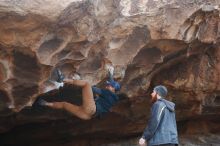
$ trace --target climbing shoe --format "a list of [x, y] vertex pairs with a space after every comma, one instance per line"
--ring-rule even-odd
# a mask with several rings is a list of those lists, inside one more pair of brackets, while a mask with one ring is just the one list
[[65, 77], [64, 75], [59, 69], [55, 69], [56, 77], [57, 77], [56, 81], [60, 83], [62, 83]]

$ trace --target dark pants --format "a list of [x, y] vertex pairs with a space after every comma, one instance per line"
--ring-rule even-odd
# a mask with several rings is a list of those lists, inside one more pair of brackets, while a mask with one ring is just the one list
[[162, 144], [160, 145], [153, 145], [156, 146], [179, 146], [176, 144]]

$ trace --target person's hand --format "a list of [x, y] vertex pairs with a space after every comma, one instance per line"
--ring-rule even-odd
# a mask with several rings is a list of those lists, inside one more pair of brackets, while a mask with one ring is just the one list
[[106, 69], [111, 76], [113, 76], [114, 72], [114, 67], [112, 65], [108, 64], [106, 64], [105, 68], [106, 66]]
[[114, 67], [113, 66], [109, 66], [108, 71], [113, 77], [114, 71]]
[[146, 142], [147, 141], [143, 138], [140, 138], [139, 141], [139, 143], [141, 146], [145, 144]]

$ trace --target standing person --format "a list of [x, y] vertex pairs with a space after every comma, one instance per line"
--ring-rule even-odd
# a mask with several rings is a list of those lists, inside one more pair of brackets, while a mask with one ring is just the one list
[[168, 101], [164, 99], [166, 97], [167, 93], [167, 88], [164, 86], [160, 85], [155, 87], [151, 95], [152, 106], [151, 109], [151, 114], [148, 125], [145, 129], [142, 136], [139, 140], [139, 144], [142, 146], [142, 145], [155, 146], [173, 146], [178, 145], [178, 138], [176, 122], [175, 115], [175, 104], [172, 102]]
[[72, 84], [77, 86], [82, 87], [82, 105], [78, 106], [71, 103], [65, 102], [48, 102], [44, 100], [40, 100], [39, 103], [40, 105], [49, 107], [55, 109], [65, 110], [71, 113], [79, 118], [84, 120], [88, 120], [96, 116], [100, 116], [108, 112], [109, 112], [110, 108], [118, 102], [119, 98], [116, 94], [117, 93], [115, 92], [120, 90], [120, 84], [113, 79], [113, 74], [114, 68], [110, 67], [108, 71], [109, 71], [109, 79], [106, 83], [106, 85], [105, 89], [101, 89], [90, 85], [90, 83], [84, 80], [65, 79], [60, 71], [58, 71], [58, 78], [57, 82], [62, 82], [62, 79], [64, 83]]

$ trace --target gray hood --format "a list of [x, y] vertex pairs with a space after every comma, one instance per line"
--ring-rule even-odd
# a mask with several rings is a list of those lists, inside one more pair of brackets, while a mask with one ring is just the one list
[[175, 110], [175, 104], [174, 103], [164, 99], [158, 99], [163, 102], [164, 102], [166, 106], [169, 110], [169, 111], [174, 112]]

